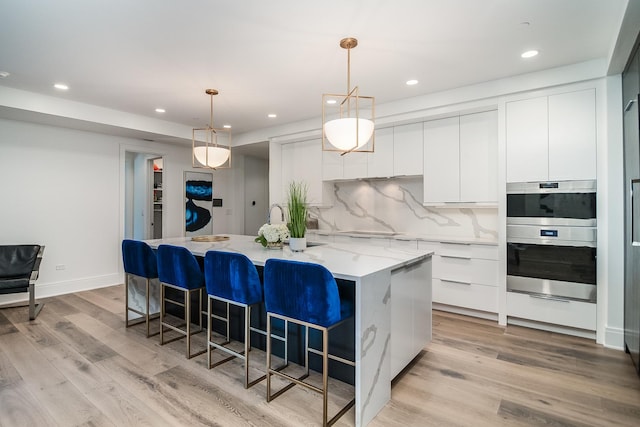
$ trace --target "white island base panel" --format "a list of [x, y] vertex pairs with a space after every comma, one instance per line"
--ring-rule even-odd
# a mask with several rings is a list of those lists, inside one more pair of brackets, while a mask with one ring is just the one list
[[[146, 280], [135, 276], [130, 276], [129, 280], [128, 295], [128, 302], [130, 307], [144, 313], [146, 310]], [[159, 314], [160, 306], [159, 302], [160, 298], [160, 284], [158, 279], [152, 279], [150, 282], [149, 315]], [[143, 317], [135, 312], [128, 312], [129, 320], [134, 320]]]
[[356, 385], [356, 426], [365, 426], [372, 420], [391, 398], [391, 380], [407, 366], [425, 347], [431, 341], [432, 331], [431, 292], [430, 280], [431, 276], [431, 257], [393, 271], [386, 270], [367, 276], [356, 282], [356, 332]]
[[169, 244], [186, 247], [195, 255], [202, 256], [209, 250], [215, 250], [244, 253], [255, 265], [263, 266], [268, 258], [286, 259], [322, 264], [337, 278], [353, 282], [355, 287], [355, 426], [366, 426], [389, 401], [391, 396], [391, 381], [431, 340], [432, 251], [381, 247], [361, 244], [341, 243], [328, 243], [309, 247], [303, 252], [293, 252], [286, 246], [281, 250], [268, 250], [255, 243], [252, 236], [229, 235], [230, 239], [222, 242], [194, 242], [187, 238], [169, 238], [146, 241], [155, 249], [161, 244]]

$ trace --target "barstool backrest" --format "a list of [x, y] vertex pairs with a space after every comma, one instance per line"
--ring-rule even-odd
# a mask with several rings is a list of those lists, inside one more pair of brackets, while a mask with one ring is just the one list
[[187, 249], [183, 247], [171, 245], [160, 245], [157, 250], [158, 268], [158, 274], [161, 282], [187, 289], [196, 289], [204, 286], [204, 278], [199, 264], [194, 255]]
[[268, 259], [265, 265], [264, 274], [264, 294], [266, 311], [278, 314], [325, 327], [329, 327], [341, 320], [341, 304], [337, 284], [333, 276], [324, 266], [313, 263], [275, 259]]
[[249, 305], [263, 301], [263, 291], [259, 276], [255, 266], [245, 255], [238, 253], [226, 252], [211, 250], [205, 254], [204, 269], [204, 273], [207, 293], [211, 295]]
[[124, 272], [148, 279], [158, 278], [157, 262], [156, 255], [149, 245], [144, 242], [140, 241], [125, 239], [122, 243], [122, 248]]

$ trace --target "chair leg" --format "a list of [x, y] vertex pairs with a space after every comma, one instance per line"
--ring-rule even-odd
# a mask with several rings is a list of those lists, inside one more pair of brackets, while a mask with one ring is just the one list
[[207, 368], [211, 369], [212, 355], [211, 346], [210, 342], [212, 341], [212, 299], [208, 296], [207, 313], [208, 313], [207, 318]]
[[129, 274], [125, 272], [125, 326], [127, 329], [130, 325], [129, 324]]
[[147, 338], [151, 337], [150, 336], [150, 283], [150, 279], [146, 277], [146, 313], [145, 317], [146, 323], [146, 330]]
[[185, 289], [184, 296], [185, 294], [185, 311], [186, 333], [186, 358], [190, 360], [191, 338], [191, 293]]
[[35, 284], [30, 282], [29, 287], [29, 320], [35, 320], [37, 316], [41, 310], [45, 303], [41, 303], [35, 304]]
[[251, 306], [247, 305], [244, 309], [245, 315], [245, 329], [244, 350], [245, 386], [246, 390], [249, 386], [249, 364], [250, 358], [249, 353], [251, 348], [250, 344], [251, 338], [250, 324]]
[[267, 402], [271, 402], [271, 374], [272, 376], [271, 369], [271, 339], [272, 341], [271, 332], [271, 316], [267, 312], [267, 326], [266, 359], [266, 380], [267, 398]]
[[[324, 328], [322, 332], [323, 350], [322, 358], [323, 370], [322, 376], [323, 388], [322, 392], [323, 396], [323, 426], [327, 426], [328, 402], [328, 330]], [[307, 353], [307, 359], [308, 357], [308, 351]]]
[[160, 337], [160, 344], [164, 346], [164, 328], [165, 306], [165, 287], [161, 282], [160, 289], [160, 329], [159, 333]]

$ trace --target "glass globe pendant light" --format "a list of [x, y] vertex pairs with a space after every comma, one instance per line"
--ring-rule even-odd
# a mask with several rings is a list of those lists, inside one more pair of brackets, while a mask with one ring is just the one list
[[219, 93], [216, 89], [206, 89], [205, 93], [210, 95], [210, 124], [205, 128], [194, 128], [192, 134], [192, 164], [194, 168], [207, 168], [214, 169], [229, 168], [231, 165], [231, 134], [229, 129], [215, 129], [213, 126], [213, 97]]
[[341, 40], [339, 45], [348, 52], [347, 71], [347, 94], [323, 94], [322, 103], [322, 128], [323, 132], [322, 145], [323, 151], [339, 151], [342, 155], [352, 152], [374, 152], [374, 135], [375, 97], [360, 96], [358, 86], [351, 89], [350, 80], [350, 51], [357, 46], [357, 39], [349, 37]]

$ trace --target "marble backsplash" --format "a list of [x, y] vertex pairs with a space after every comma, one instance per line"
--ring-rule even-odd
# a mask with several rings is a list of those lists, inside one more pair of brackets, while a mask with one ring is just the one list
[[378, 179], [333, 182], [325, 185], [333, 185], [331, 208], [311, 207], [311, 216], [318, 217], [319, 230], [341, 231], [358, 230], [392, 232], [440, 237], [449, 237], [490, 240], [497, 240], [497, 208], [428, 207], [422, 206], [423, 192], [423, 182], [421, 177]]

